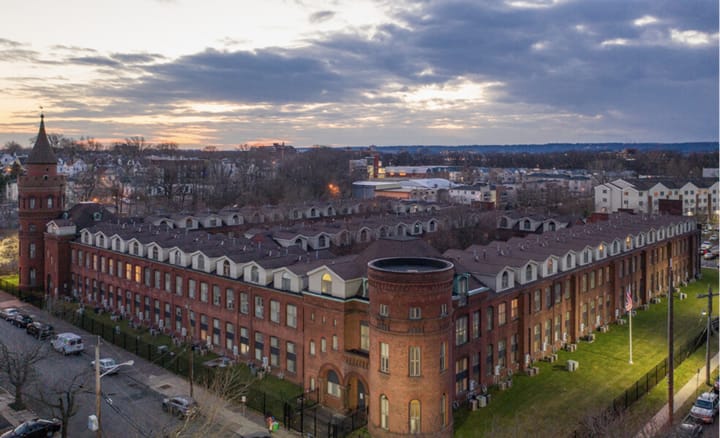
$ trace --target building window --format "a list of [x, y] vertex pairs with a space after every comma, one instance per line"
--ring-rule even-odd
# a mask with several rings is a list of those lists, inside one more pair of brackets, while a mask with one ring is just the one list
[[411, 434], [417, 434], [421, 433], [421, 417], [420, 400], [412, 400], [409, 407], [410, 431]]
[[380, 397], [380, 427], [385, 430], [388, 430], [389, 426], [388, 422], [389, 420], [389, 401], [386, 395], [382, 394]]
[[255, 296], [255, 317], [262, 319], [264, 318], [264, 313], [263, 298], [260, 296]]
[[494, 309], [492, 306], [488, 306], [486, 310], [486, 329], [488, 332], [493, 330], [494, 324]]
[[241, 291], [240, 296], [240, 312], [243, 314], [248, 314], [249, 312], [249, 298], [247, 293]]
[[252, 266], [250, 272], [250, 281], [255, 283], [259, 283], [259, 271], [257, 267], [256, 266]]
[[176, 295], [181, 296], [183, 295], [183, 279], [181, 276], [177, 275], [175, 281], [175, 291]]
[[518, 334], [513, 334], [511, 337], [511, 360], [513, 364], [517, 364], [518, 362]]
[[380, 315], [385, 317], [389, 316], [389, 306], [386, 304], [380, 304], [379, 307], [379, 313]]
[[327, 347], [326, 338], [324, 337], [322, 337], [320, 343], [320, 349], [321, 353], [325, 353], [327, 351]]
[[276, 367], [278, 366], [279, 362], [279, 339], [274, 336], [270, 336], [270, 365]]
[[529, 265], [526, 267], [526, 271], [525, 276], [526, 276], [525, 280], [528, 281], [529, 281], [533, 280], [533, 270], [531, 265]]
[[511, 320], [516, 320], [519, 318], [518, 307], [518, 301], [520, 301], [516, 298], [511, 300]]
[[260, 332], [255, 332], [255, 359], [258, 360], [262, 360], [263, 356], [264, 342], [264, 335]]
[[291, 290], [291, 279], [289, 274], [285, 272], [283, 274], [282, 272], [281, 283], [281, 289], [287, 291]]
[[321, 282], [321, 293], [326, 294], [331, 294], [332, 292], [332, 277], [329, 273], [325, 273], [322, 275]]
[[421, 319], [421, 308], [419, 307], [410, 307], [409, 314], [409, 318], [412, 319]]
[[389, 373], [389, 344], [381, 342], [380, 345], [380, 371], [384, 373]]
[[219, 319], [213, 319], [213, 330], [212, 341], [213, 345], [218, 346], [220, 345], [221, 327], [221, 323]]
[[274, 300], [270, 300], [270, 320], [275, 323], [280, 323], [280, 304], [279, 302]]
[[[159, 289], [160, 289], [161, 285], [161, 275], [160, 271], [156, 270], [154, 272], [154, 288]], [[120, 264], [119, 262], [118, 267]]]
[[231, 310], [235, 309], [234, 308], [234, 303], [235, 299], [234, 290], [229, 288], [225, 291], [226, 297], [226, 309]]
[[164, 290], [169, 293], [173, 292], [172, 291], [171, 274], [169, 273], [165, 273], [164, 276]]
[[250, 350], [249, 336], [249, 332], [248, 328], [244, 327], [240, 327], [240, 353], [244, 355], [248, 354]]
[[29, 256], [32, 260], [33, 259], [36, 257], [36, 244], [34, 243], [30, 243], [29, 246]]
[[535, 312], [539, 312], [541, 309], [541, 291], [538, 289], [534, 291], [533, 296], [533, 308]]
[[467, 336], [467, 316], [460, 316], [456, 321], [456, 345], [460, 345], [464, 344], [468, 341]]
[[455, 386], [456, 394], [460, 394], [468, 390], [468, 380], [469, 376], [468, 369], [468, 357], [463, 357], [463, 358], [456, 360], [456, 381]]
[[332, 349], [335, 351], [337, 351], [339, 347], [338, 341], [338, 337], [337, 335], [333, 335], [332, 338]]
[[228, 261], [224, 261], [222, 265], [222, 268], [223, 276], [228, 277], [232, 276], [231, 275], [230, 264]]
[[506, 324], [507, 318], [506, 307], [506, 303], [503, 302], [498, 305], [498, 326], [502, 326]]
[[509, 274], [506, 272], [508, 271], [503, 271], [502, 275], [501, 276], [501, 288], [508, 288], [509, 286]]
[[448, 424], [448, 417], [447, 400], [447, 396], [446, 394], [442, 394], [440, 403], [440, 407], [441, 425], [443, 426], [447, 426]]
[[200, 282], [200, 298], [201, 302], [206, 303], [208, 302], [209, 296], [209, 291], [208, 284], [205, 282]]
[[200, 255], [199, 255], [197, 259], [197, 269], [200, 270], [204, 270], [205, 268], [205, 260], [204, 256]]
[[327, 394], [338, 398], [341, 396], [340, 391], [340, 387], [339, 380], [337, 375], [334, 371], [330, 370], [327, 375]]
[[231, 323], [226, 323], [226, 348], [231, 351], [233, 351], [234, 343], [234, 333], [235, 335], [234, 325]]
[[309, 355], [311, 356], [315, 356], [316, 352], [315, 340], [310, 340], [309, 345]]
[[472, 339], [476, 339], [481, 336], [480, 335], [480, 311], [474, 311], [472, 315], [472, 328], [471, 326], [472, 334]]
[[296, 356], [295, 345], [293, 342], [286, 342], [286, 367], [288, 372], [292, 373], [296, 373], [296, 364], [297, 360]]
[[537, 352], [540, 351], [541, 333], [541, 324], [535, 324], [534, 329], [533, 334], [534, 332], [533, 341], [533, 352]]
[[196, 281], [192, 279], [188, 279], [188, 297], [192, 299], [196, 299]]
[[441, 372], [447, 369], [447, 345], [446, 341], [441, 343], [440, 352], [440, 370]]
[[291, 304], [287, 304], [286, 307], [286, 325], [289, 327], [296, 328], [297, 326], [297, 308], [296, 306]]
[[360, 350], [365, 351], [369, 351], [370, 345], [369, 324], [365, 321], [360, 321]]
[[416, 346], [411, 346], [409, 349], [409, 376], [413, 377], [417, 377], [421, 375], [421, 348]]
[[494, 371], [494, 348], [493, 344], [488, 344], [486, 348], [486, 374], [492, 374]]

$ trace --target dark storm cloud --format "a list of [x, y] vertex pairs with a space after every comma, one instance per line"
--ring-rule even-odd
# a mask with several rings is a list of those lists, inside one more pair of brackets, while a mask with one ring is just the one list
[[162, 101], [183, 100], [205, 100], [239, 102], [321, 102], [338, 100], [347, 91], [358, 85], [347, 81], [344, 76], [331, 70], [328, 62], [303, 56], [299, 54], [288, 54], [266, 50], [251, 52], [223, 52], [207, 49], [205, 52], [183, 57], [171, 62], [151, 66], [143, 70], [148, 74], [134, 85], [118, 91], [120, 97], [150, 99]]
[[[384, 93], [410, 91], [421, 85], [433, 84], [441, 87], [461, 77], [478, 82], [502, 82], [492, 97], [507, 111], [517, 106], [519, 113], [533, 111], [548, 114], [571, 114], [603, 120], [592, 128], [631, 132], [651, 138], [717, 139], [718, 123], [718, 92], [717, 1], [709, 0], [682, 2], [671, 0], [583, 0], [536, 8], [512, 7], [501, 1], [429, 1], [410, 8], [397, 7], [393, 23], [365, 29], [352, 29], [308, 40], [304, 46], [291, 49], [269, 48], [252, 52], [211, 50], [170, 60], [151, 54], [114, 54], [110, 56], [73, 56], [70, 61], [111, 68], [131, 65], [142, 74], [136, 79], [123, 78], [95, 89], [95, 93], [114, 99], [115, 105], [136, 114], [138, 101], [146, 104], [145, 108], [165, 108], [183, 101], [218, 101], [240, 103], [266, 103], [278, 105], [313, 103], [355, 104], [355, 111], [374, 94], [373, 104], [398, 105], [398, 97]], [[700, 31], [710, 36], [710, 43], [693, 46], [672, 40], [672, 31]], [[319, 11], [309, 17], [311, 23], [334, 18], [332, 11]], [[639, 27], [634, 21], [649, 15], [658, 21]], [[488, 107], [485, 112], [500, 111], [499, 107]], [[343, 118], [342, 110], [332, 114]], [[472, 115], [456, 114], [459, 119]], [[19, 50], [7, 42], [10, 50]]]

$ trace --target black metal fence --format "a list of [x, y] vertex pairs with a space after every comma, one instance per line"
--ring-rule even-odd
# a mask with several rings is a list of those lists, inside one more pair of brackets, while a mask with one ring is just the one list
[[323, 407], [318, 403], [319, 389], [302, 394], [296, 398], [294, 403], [286, 402], [284, 414], [285, 423], [289, 428], [298, 432], [304, 437], [323, 438], [344, 438], [356, 430], [367, 425], [367, 408], [358, 409], [343, 415], [335, 413]]

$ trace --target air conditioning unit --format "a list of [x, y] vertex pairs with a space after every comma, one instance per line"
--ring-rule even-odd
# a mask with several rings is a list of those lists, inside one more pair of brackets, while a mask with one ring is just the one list
[[530, 354], [525, 354], [525, 363], [526, 365], [530, 364], [531, 360]]
[[181, 327], [181, 335], [183, 338], [187, 336], [187, 329], [183, 327], [182, 329]]
[[586, 324], [582, 323], [580, 325], [580, 332], [583, 333], [584, 333], [585, 329], [585, 325]]
[[547, 349], [547, 342], [543, 342], [542, 345], [542, 350], [544, 353]]
[[164, 320], [160, 319], [158, 322], [158, 326], [161, 330], [164, 326]]
[[562, 337], [562, 339], [563, 343], [567, 342], [567, 332], [563, 332]]
[[494, 374], [495, 376], [499, 376], [500, 374], [500, 369], [501, 369], [500, 365], [496, 365], [494, 369]]
[[596, 326], [602, 325], [601, 324], [601, 318], [598, 314], [596, 317]]

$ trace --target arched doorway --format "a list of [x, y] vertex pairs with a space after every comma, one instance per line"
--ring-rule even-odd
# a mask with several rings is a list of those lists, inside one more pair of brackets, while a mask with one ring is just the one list
[[368, 405], [368, 386], [361, 376], [353, 373], [348, 376], [347, 381], [348, 394], [347, 399], [347, 407], [351, 410], [366, 410]]

